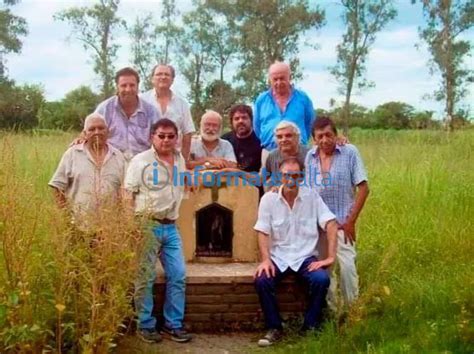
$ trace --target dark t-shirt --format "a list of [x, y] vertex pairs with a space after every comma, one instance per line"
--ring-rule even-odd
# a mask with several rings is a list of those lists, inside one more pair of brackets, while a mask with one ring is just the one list
[[262, 149], [259, 140], [254, 132], [246, 138], [241, 139], [236, 136], [234, 132], [231, 131], [223, 135], [222, 138], [230, 142], [234, 149], [235, 154], [237, 159], [238, 167], [243, 170], [247, 172], [259, 172], [261, 167], [261, 153]]

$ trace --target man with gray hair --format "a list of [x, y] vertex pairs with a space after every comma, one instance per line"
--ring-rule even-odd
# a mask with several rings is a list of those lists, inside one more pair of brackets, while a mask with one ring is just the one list
[[309, 150], [307, 146], [300, 144], [300, 131], [298, 127], [295, 123], [288, 121], [281, 121], [276, 127], [274, 131], [275, 139], [278, 147], [270, 152], [266, 161], [265, 166], [266, 172], [270, 174], [278, 173], [280, 164], [285, 159], [291, 157], [296, 157], [304, 167], [305, 156]]
[[50, 181], [49, 186], [53, 187], [55, 199], [59, 207], [63, 208], [70, 207], [76, 220], [82, 223], [82, 216], [87, 213], [93, 213], [107, 201], [114, 200], [119, 197], [120, 190], [125, 172], [125, 159], [121, 152], [107, 142], [108, 134], [108, 128], [104, 117], [98, 113], [93, 113], [85, 118], [83, 135], [86, 139], [84, 143], [72, 145], [64, 154], [55, 173]]
[[237, 168], [237, 162], [233, 148], [230, 142], [220, 138], [222, 130], [222, 116], [216, 111], [209, 110], [202, 116], [200, 124], [200, 137], [192, 140], [191, 146], [190, 159], [188, 163], [188, 168], [193, 169], [197, 166], [203, 166], [208, 169]]

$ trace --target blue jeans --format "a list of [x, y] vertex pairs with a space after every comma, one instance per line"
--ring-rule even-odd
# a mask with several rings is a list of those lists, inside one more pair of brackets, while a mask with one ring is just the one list
[[[303, 263], [296, 273], [298, 277], [302, 278], [307, 283], [309, 290], [309, 298], [308, 307], [304, 317], [304, 321], [303, 328], [308, 329], [320, 328], [322, 319], [322, 311], [326, 304], [326, 297], [330, 282], [327, 271], [323, 269], [311, 272], [306, 269], [310, 263], [317, 260], [316, 257], [308, 257]], [[259, 296], [261, 307], [263, 311], [265, 320], [265, 324], [268, 329], [282, 329], [282, 320], [279, 313], [276, 297], [276, 287], [281, 280], [287, 275], [295, 272], [289, 268], [282, 273], [274, 263], [275, 269], [275, 277], [268, 277], [265, 273], [255, 279], [255, 284], [256, 290]]]
[[146, 247], [144, 257], [140, 269], [140, 273], [135, 285], [135, 306], [138, 317], [138, 327], [142, 329], [152, 329], [156, 327], [156, 319], [152, 313], [154, 303], [153, 298], [153, 288], [156, 277], [156, 263], [159, 255], [165, 274], [166, 282], [166, 290], [163, 311], [165, 322], [165, 326], [171, 329], [176, 329], [181, 328], [184, 316], [185, 304], [185, 263], [182, 248], [181, 237], [175, 224], [170, 224], [164, 225], [157, 223], [153, 223], [149, 228], [149, 234], [150, 238], [149, 243]]

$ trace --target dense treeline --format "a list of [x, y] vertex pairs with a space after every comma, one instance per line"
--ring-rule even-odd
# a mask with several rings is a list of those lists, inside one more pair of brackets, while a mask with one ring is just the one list
[[[130, 46], [129, 61], [142, 77], [142, 90], [150, 88], [148, 77], [155, 63], [171, 63], [177, 68], [187, 84], [193, 117], [198, 119], [206, 109], [211, 108], [225, 114], [235, 102], [253, 102], [259, 92], [267, 88], [267, 67], [276, 60], [283, 60], [291, 64], [293, 81], [297, 82], [303, 76], [298, 54], [303, 46], [317, 47], [318, 43], [307, 35], [308, 31], [321, 29], [327, 22], [323, 1], [320, 5], [308, 0], [213, 0], [193, 1], [184, 13], [173, 0], [162, 0], [152, 12], [142, 13], [128, 23], [119, 16], [120, 0], [101, 0], [87, 6], [68, 8], [54, 15], [54, 20], [66, 23], [71, 30], [69, 38], [81, 44], [98, 79], [98, 92], [86, 87], [75, 88], [59, 102], [45, 102], [41, 88], [37, 86], [18, 86], [7, 78], [3, 53], [20, 53], [23, 38], [27, 33], [26, 20], [12, 14], [11, 8], [18, 0], [0, 0], [0, 28], [4, 34], [0, 41], [0, 128], [22, 127], [27, 128], [35, 127], [65, 129], [79, 129], [84, 114], [91, 110], [96, 103], [114, 93], [113, 77], [121, 43], [118, 39], [128, 35]], [[344, 128], [355, 126], [370, 128], [430, 128], [440, 126], [432, 117], [432, 112], [417, 112], [415, 108], [400, 102], [389, 102], [369, 110], [354, 104], [351, 97], [354, 92], [375, 87], [374, 83], [365, 79], [369, 54], [380, 32], [397, 17], [396, 1], [391, 0], [339, 0], [344, 33], [336, 48], [337, 60], [329, 70], [339, 84], [338, 91], [344, 102], [333, 106], [330, 112]], [[463, 101], [469, 84], [474, 81], [473, 71], [465, 63], [470, 54], [471, 43], [460, 36], [471, 28], [474, 22], [474, 2], [466, 0], [440, 2], [432, 0], [419, 0], [426, 22], [420, 29], [420, 38], [428, 47], [431, 57], [429, 62], [431, 73], [440, 77], [439, 86], [431, 97], [444, 103], [444, 124], [452, 129], [469, 121], [469, 111], [463, 108]]]

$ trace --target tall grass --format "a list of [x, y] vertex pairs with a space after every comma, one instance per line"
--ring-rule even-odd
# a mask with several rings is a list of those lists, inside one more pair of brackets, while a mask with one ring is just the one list
[[309, 337], [279, 346], [278, 352], [335, 353], [472, 353], [474, 349], [474, 228], [474, 131], [456, 132], [448, 135], [444, 132], [391, 132], [355, 131], [350, 137], [362, 152], [369, 174], [371, 193], [358, 225], [358, 267], [361, 283], [361, 297], [353, 307], [347, 324], [340, 328], [332, 321], [318, 337]]
[[81, 232], [71, 223], [66, 211], [60, 210], [55, 206], [47, 183], [72, 136], [66, 134], [61, 136], [47, 136], [3, 135], [0, 148], [0, 245], [2, 252], [0, 259], [0, 352], [40, 352], [46, 349], [62, 352], [104, 353], [114, 346], [124, 319], [133, 315], [131, 305], [133, 283], [138, 265], [138, 256], [142, 242], [134, 222], [119, 205], [106, 206], [89, 217], [95, 226], [92, 232]]
[[[474, 131], [455, 132], [379, 131], [353, 130], [350, 140], [360, 148], [369, 173], [371, 193], [358, 225], [358, 266], [361, 284], [361, 297], [352, 309], [347, 323], [341, 327], [330, 321], [318, 337], [295, 338], [273, 349], [277, 352], [314, 353], [472, 353], [474, 349], [474, 258]], [[104, 219], [101, 241], [91, 252], [91, 242], [97, 235], [77, 241], [65, 216], [54, 205], [47, 183], [73, 135], [38, 136], [0, 135], [0, 323], [0, 351], [38, 352], [47, 347], [59, 351], [104, 352], [112, 345], [122, 319], [130, 314], [130, 285], [136, 266], [136, 256], [141, 240], [133, 231], [135, 226], [123, 216], [120, 210], [111, 210], [98, 217]]]

